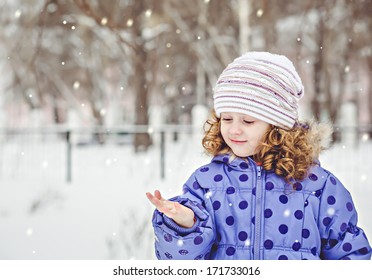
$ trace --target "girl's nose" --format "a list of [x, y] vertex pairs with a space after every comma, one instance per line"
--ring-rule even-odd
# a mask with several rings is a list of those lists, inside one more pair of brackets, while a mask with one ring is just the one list
[[229, 131], [231, 135], [237, 135], [241, 134], [242, 131], [239, 124], [237, 123], [232, 123], [231, 127], [230, 127]]

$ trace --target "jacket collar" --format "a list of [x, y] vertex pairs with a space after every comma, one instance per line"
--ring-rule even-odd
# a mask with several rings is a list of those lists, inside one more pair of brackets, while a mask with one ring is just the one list
[[222, 154], [215, 156], [212, 160], [212, 162], [220, 163], [224, 163], [225, 164], [229, 167], [235, 170], [244, 171], [248, 170], [246, 169], [252, 169], [252, 167], [254, 171], [257, 165], [254, 160], [250, 157], [243, 158], [234, 156], [235, 155], [229, 154]]

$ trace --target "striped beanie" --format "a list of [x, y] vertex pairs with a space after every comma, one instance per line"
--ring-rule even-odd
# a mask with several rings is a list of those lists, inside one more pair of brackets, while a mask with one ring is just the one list
[[218, 79], [214, 91], [214, 109], [218, 118], [222, 112], [234, 112], [246, 114], [258, 119], [279, 127], [286, 129], [292, 129], [298, 118], [298, 103], [304, 92], [304, 88], [300, 78], [291, 61], [285, 56], [263, 52], [249, 52], [237, 58], [227, 66]]

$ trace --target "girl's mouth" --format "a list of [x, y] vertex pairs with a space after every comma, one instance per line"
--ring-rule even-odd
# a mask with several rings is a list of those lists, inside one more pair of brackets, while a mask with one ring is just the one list
[[243, 144], [247, 142], [248, 141], [240, 140], [230, 139], [231, 142], [235, 144]]

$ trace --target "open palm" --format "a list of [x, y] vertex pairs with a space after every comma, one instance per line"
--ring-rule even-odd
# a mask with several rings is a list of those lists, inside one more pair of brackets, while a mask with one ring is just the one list
[[146, 195], [150, 202], [162, 213], [168, 217], [172, 219], [179, 225], [186, 228], [191, 228], [194, 224], [194, 212], [189, 208], [184, 206], [177, 202], [170, 201], [163, 198], [159, 190], [155, 190], [154, 194], [147, 192]]

